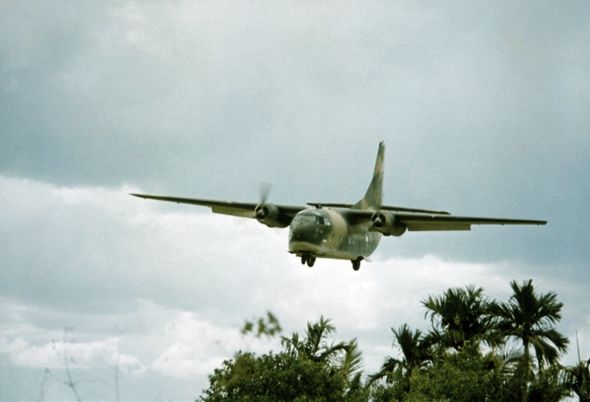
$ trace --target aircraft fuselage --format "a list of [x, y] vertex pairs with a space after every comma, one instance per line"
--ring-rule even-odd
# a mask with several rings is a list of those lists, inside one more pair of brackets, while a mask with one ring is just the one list
[[289, 252], [298, 256], [309, 258], [319, 257], [324, 258], [345, 259], [350, 260], [365, 259], [371, 255], [377, 247], [381, 238], [381, 233], [369, 230], [371, 223], [366, 221], [356, 224], [349, 223], [345, 217], [347, 210], [335, 208], [317, 208], [303, 210], [296, 214], [289, 227]]

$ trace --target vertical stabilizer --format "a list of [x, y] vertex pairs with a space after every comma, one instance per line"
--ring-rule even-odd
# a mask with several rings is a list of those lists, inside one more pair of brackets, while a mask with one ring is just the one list
[[352, 207], [356, 209], [379, 209], [382, 204], [382, 191], [384, 168], [384, 159], [385, 145], [383, 141], [380, 141], [372, 180], [363, 198]]

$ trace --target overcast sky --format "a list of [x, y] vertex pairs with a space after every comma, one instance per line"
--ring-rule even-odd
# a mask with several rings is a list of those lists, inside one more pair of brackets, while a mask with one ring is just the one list
[[[510, 281], [532, 278], [540, 292], [556, 291], [565, 305], [560, 329], [572, 342], [566, 364], [575, 361], [575, 331], [583, 358], [590, 356], [590, 234], [590, 4], [586, 2], [217, 2], [122, 2], [0, 2], [0, 400], [72, 400], [72, 391], [65, 386], [64, 349], [83, 400], [114, 399], [118, 379], [121, 400], [189, 400], [199, 395], [212, 369], [238, 349], [262, 352], [277, 345], [240, 336], [242, 321], [272, 310], [289, 333], [324, 315], [334, 320], [338, 339], [358, 338], [367, 371], [375, 370], [391, 351], [391, 328], [405, 324], [427, 329], [420, 301], [452, 287], [482, 286], [490, 297], [507, 299]], [[371, 260], [355, 273], [347, 261], [318, 260], [313, 269], [304, 268], [287, 251], [287, 231], [268, 229], [255, 221], [210, 214], [207, 209], [141, 200], [126, 195], [132, 191], [240, 201], [257, 201], [260, 182], [273, 183], [271, 202], [300, 205], [310, 202], [356, 202], [370, 182], [378, 141], [386, 141], [384, 200], [387, 204], [448, 210], [454, 214], [549, 220], [546, 227], [474, 227], [470, 233], [412, 233], [384, 240]]]

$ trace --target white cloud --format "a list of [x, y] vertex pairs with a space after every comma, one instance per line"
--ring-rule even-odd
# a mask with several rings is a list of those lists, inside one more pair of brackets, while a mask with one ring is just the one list
[[37, 368], [64, 369], [66, 362], [71, 369], [85, 369], [108, 366], [117, 364], [125, 369], [138, 365], [138, 359], [134, 356], [119, 353], [119, 338], [112, 337], [103, 340], [88, 342], [77, 342], [66, 340], [49, 342], [39, 345], [31, 344], [28, 340], [20, 338], [9, 340], [3, 337], [0, 341], [0, 353], [6, 353], [14, 364], [22, 367]]
[[164, 375], [183, 378], [206, 376], [226, 358], [230, 356], [244, 343], [240, 341], [239, 332], [234, 328], [220, 328], [209, 322], [197, 319], [194, 313], [186, 312], [180, 312], [165, 326], [164, 337], [168, 346], [162, 352], [150, 365], [151, 369]]
[[[569, 304], [579, 306], [566, 312], [574, 317], [564, 317], [568, 336], [574, 336], [570, 320], [585, 323], [579, 330], [582, 347], [589, 332], [589, 317], [585, 308], [585, 286], [552, 276], [536, 274], [534, 268], [507, 261], [472, 263], [448, 260], [432, 255], [415, 258], [394, 258], [378, 255], [355, 273], [347, 261], [319, 260], [314, 268], [302, 267], [298, 260], [286, 252], [286, 231], [268, 229], [252, 221], [211, 214], [187, 207], [147, 201], [129, 197], [130, 188], [57, 187], [45, 183], [0, 176], [0, 193], [5, 207], [0, 211], [1, 235], [7, 251], [0, 257], [3, 265], [10, 268], [2, 271], [2, 282], [18, 287], [4, 288], [3, 307], [0, 311], [0, 353], [7, 355], [14, 366], [63, 368], [63, 327], [72, 326], [76, 340], [64, 345], [75, 369], [112, 366], [118, 363], [127, 375], [140, 379], [155, 375], [178, 380], [200, 377], [202, 387], [208, 373], [239, 349], [262, 352], [279, 347], [277, 341], [256, 340], [241, 336], [238, 330], [245, 319], [261, 315], [270, 309], [279, 317], [287, 333], [304, 330], [306, 321], [315, 321], [322, 315], [331, 318], [338, 331], [337, 339], [358, 338], [364, 356], [366, 372], [376, 370], [391, 347], [392, 336], [389, 328], [408, 323], [412, 328], [428, 328], [420, 300], [443, 292], [450, 287], [483, 286], [488, 296], [500, 299], [508, 298], [510, 280], [534, 277], [541, 291], [556, 290]], [[15, 239], [29, 239], [26, 250], [41, 261], [29, 256], [22, 264], [22, 244], [13, 243]], [[384, 239], [381, 248], [387, 248], [389, 239]], [[52, 280], [59, 267], [59, 280]]]
[[[239, 350], [263, 353], [278, 346], [277, 340], [244, 336], [236, 326], [220, 326], [210, 321], [198, 317], [196, 313], [162, 306], [146, 300], [138, 300], [133, 303], [134, 308], [116, 319], [131, 321], [134, 327], [142, 330], [102, 338], [90, 328], [68, 329], [59, 334], [59, 330], [36, 327], [32, 321], [16, 327], [14, 321], [4, 322], [0, 328], [0, 354], [6, 355], [13, 365], [20, 367], [65, 370], [65, 359], [71, 370], [92, 370], [117, 367], [124, 373], [136, 377], [145, 377], [151, 373], [174, 378], [203, 378], [223, 361]], [[23, 304], [7, 300], [11, 306], [24, 308]], [[49, 340], [56, 335], [60, 335], [59, 340]], [[27, 307], [32, 311], [36, 307]], [[81, 338], [93, 340], [77, 340]]]

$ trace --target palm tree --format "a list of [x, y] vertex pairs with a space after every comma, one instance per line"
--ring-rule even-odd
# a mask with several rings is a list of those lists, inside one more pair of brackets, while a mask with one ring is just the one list
[[562, 303], [557, 301], [557, 296], [554, 292], [538, 295], [535, 290], [531, 280], [527, 280], [521, 286], [515, 281], [510, 282], [513, 293], [507, 303], [493, 303], [490, 308], [497, 320], [496, 325], [499, 332], [505, 339], [515, 338], [522, 342], [523, 348], [522, 364], [524, 371], [523, 381], [521, 387], [521, 401], [526, 402], [527, 396], [530, 368], [530, 346], [534, 349], [536, 358], [539, 368], [543, 367], [544, 362], [551, 364], [556, 362], [560, 354], [567, 350], [568, 340], [553, 327], [561, 318]]
[[579, 361], [577, 365], [566, 368], [567, 380], [570, 389], [574, 391], [578, 395], [580, 402], [590, 402], [590, 359], [586, 361]]
[[282, 337], [282, 343], [289, 353], [294, 353], [298, 356], [308, 358], [315, 362], [321, 362], [332, 363], [341, 353], [345, 353], [349, 347], [348, 343], [340, 342], [336, 344], [328, 344], [326, 340], [328, 336], [335, 332], [335, 328], [331, 323], [329, 319], [325, 319], [323, 315], [317, 323], [309, 323], [308, 322], [305, 337], [301, 340], [298, 333], [293, 333], [290, 338]]
[[290, 338], [282, 337], [282, 343], [287, 352], [299, 358], [308, 359], [316, 363], [324, 364], [330, 367], [334, 374], [338, 373], [344, 378], [348, 386], [349, 392], [353, 392], [360, 387], [361, 381], [361, 367], [362, 359], [361, 354], [355, 339], [349, 342], [327, 343], [327, 337], [335, 332], [335, 328], [330, 321], [322, 316], [317, 323], [308, 323], [305, 335], [302, 339], [298, 333], [293, 333]]
[[489, 313], [490, 302], [483, 295], [483, 289], [467, 285], [466, 289], [448, 289], [442, 296], [436, 297], [429, 296], [423, 303], [427, 310], [425, 315], [430, 317], [433, 329], [428, 336], [429, 341], [444, 348], [452, 347], [457, 350], [462, 349], [466, 342], [473, 340], [478, 341], [482, 340], [494, 345], [491, 317]]
[[399, 371], [402, 376], [408, 379], [414, 369], [423, 367], [430, 358], [428, 353], [427, 346], [424, 342], [424, 338], [420, 330], [411, 331], [406, 323], [397, 329], [391, 329], [394, 335], [394, 339], [393, 346], [398, 345], [401, 351], [402, 356], [399, 360], [393, 357], [388, 357], [383, 364], [379, 372], [369, 376], [369, 385], [380, 379], [386, 378], [389, 382], [396, 371]]
[[361, 379], [362, 373], [361, 369], [362, 363], [362, 355], [355, 338], [354, 340], [348, 342], [344, 353], [341, 357], [336, 369], [345, 380], [347, 387], [347, 399], [352, 400], [356, 399], [353, 396], [362, 389], [362, 383]]

